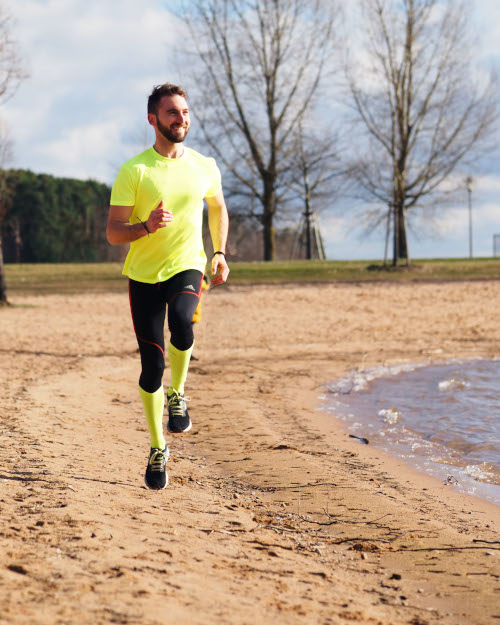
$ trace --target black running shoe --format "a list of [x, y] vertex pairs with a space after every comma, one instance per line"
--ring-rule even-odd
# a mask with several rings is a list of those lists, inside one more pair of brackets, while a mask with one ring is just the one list
[[167, 425], [167, 430], [172, 433], [180, 433], [190, 431], [192, 424], [187, 410], [186, 401], [190, 401], [190, 398], [178, 393], [174, 389], [167, 399], [169, 418]]
[[169, 450], [167, 446], [163, 450], [158, 448], [151, 448], [147, 467], [145, 475], [145, 483], [148, 488], [154, 490], [164, 489], [168, 483], [168, 475], [165, 466], [169, 456]]

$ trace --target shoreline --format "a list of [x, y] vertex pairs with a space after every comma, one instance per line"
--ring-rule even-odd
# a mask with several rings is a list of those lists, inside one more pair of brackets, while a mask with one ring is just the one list
[[[324, 386], [324, 394], [319, 396], [320, 409], [339, 421], [353, 438], [366, 437], [374, 448], [383, 450], [394, 458], [402, 460], [409, 466], [446, 484], [449, 489], [483, 500], [500, 507], [500, 484], [476, 479], [471, 475], [464, 472], [465, 466], [448, 462], [440, 462], [431, 458], [433, 454], [450, 454], [450, 449], [446, 443], [439, 443], [432, 452], [427, 451], [423, 454], [408, 456], [411, 452], [407, 442], [403, 443], [399, 440], [382, 439], [380, 433], [386, 429], [365, 414], [363, 416], [347, 415], [344, 408], [335, 409], [335, 405], [342, 405], [351, 407], [348, 400], [342, 400], [343, 396], [347, 396], [362, 390], [366, 391], [372, 382], [382, 379], [391, 379], [401, 374], [411, 373], [419, 369], [430, 367], [448, 367], [452, 365], [465, 366], [479, 362], [493, 363], [499, 359], [473, 356], [469, 358], [454, 358], [446, 360], [424, 361], [399, 365], [353, 371], [339, 379], [331, 381]], [[424, 441], [422, 432], [417, 432], [417, 442]], [[351, 388], [344, 390], [350, 382]], [[478, 460], [472, 461], [478, 466]]]
[[[453, 499], [455, 504], [464, 507], [464, 502], [475, 502], [477, 510], [495, 516], [500, 515], [500, 507], [490, 500], [475, 494], [458, 489], [452, 483], [448, 484], [441, 478], [409, 462], [390, 449], [386, 449], [372, 444], [366, 445], [355, 439], [350, 441], [352, 432], [343, 418], [319, 407], [318, 411], [326, 421], [321, 427], [335, 438], [338, 446], [340, 435], [343, 447], [367, 458], [374, 462], [377, 461], [386, 471], [389, 464], [391, 474], [396, 478], [402, 479], [403, 476], [415, 486], [425, 484], [424, 490], [431, 489], [441, 498]], [[335, 424], [334, 428], [328, 428], [327, 420], [333, 420]]]
[[196, 360], [191, 367], [186, 391], [191, 397], [192, 432], [183, 436], [170, 436], [169, 487], [155, 494], [143, 487], [143, 476], [148, 450], [147, 433], [137, 390], [138, 354], [129, 316], [127, 294], [64, 296], [15, 296], [16, 308], [1, 311], [2, 386], [0, 448], [1, 545], [5, 564], [0, 570], [3, 592], [0, 607], [6, 625], [73, 623], [160, 625], [166, 618], [195, 625], [213, 621], [223, 625], [346, 625], [354, 622], [364, 625], [494, 625], [500, 616], [499, 598], [500, 514], [498, 506], [455, 491], [387, 454], [350, 438], [341, 422], [316, 408], [323, 385], [357, 368], [435, 358], [475, 355], [490, 357], [500, 354], [500, 331], [496, 318], [500, 303], [500, 282], [439, 285], [339, 285], [219, 288], [204, 296], [202, 321], [196, 329]]

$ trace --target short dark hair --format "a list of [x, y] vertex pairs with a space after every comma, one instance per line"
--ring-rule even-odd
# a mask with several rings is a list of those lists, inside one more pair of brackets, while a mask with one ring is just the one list
[[169, 96], [178, 95], [186, 99], [187, 99], [187, 94], [181, 86], [168, 83], [155, 86], [148, 99], [148, 114], [156, 114], [161, 99], [165, 96]]

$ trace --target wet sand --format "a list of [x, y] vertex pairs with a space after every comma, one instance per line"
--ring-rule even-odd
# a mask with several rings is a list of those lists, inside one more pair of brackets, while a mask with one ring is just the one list
[[186, 435], [170, 436], [169, 487], [160, 493], [146, 490], [143, 480], [149, 442], [137, 389], [139, 360], [129, 315], [127, 294], [60, 296], [11, 296], [13, 307], [0, 311], [1, 396], [0, 405], [0, 623], [50, 625], [125, 623], [147, 625], [170, 623], [236, 625], [275, 624], [486, 625], [500, 622], [500, 508], [461, 493], [352, 438], [340, 423], [319, 409], [323, 385], [357, 368], [451, 358], [500, 355], [500, 281], [446, 284], [226, 287], [204, 295], [204, 307], [187, 388], [194, 429]]

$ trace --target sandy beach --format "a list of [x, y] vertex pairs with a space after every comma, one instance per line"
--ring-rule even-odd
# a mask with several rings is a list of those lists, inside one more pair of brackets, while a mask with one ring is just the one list
[[195, 356], [186, 387], [194, 428], [186, 435], [168, 435], [170, 484], [165, 491], [149, 492], [142, 481], [150, 445], [137, 388], [139, 357], [130, 319], [127, 290], [117, 294], [23, 296], [11, 294], [12, 307], [0, 311], [1, 396], [0, 403], [0, 623], [11, 625], [135, 624], [236, 625], [435, 625], [486, 625], [500, 623], [500, 507], [455, 491], [452, 487], [409, 468], [403, 462], [352, 438], [340, 422], [320, 410], [323, 385], [359, 368], [455, 358], [500, 356], [500, 281], [438, 284], [391, 284], [224, 287], [204, 295], [203, 319], [196, 331]]

